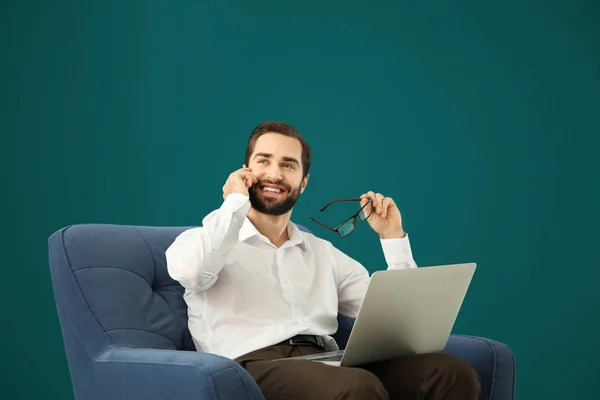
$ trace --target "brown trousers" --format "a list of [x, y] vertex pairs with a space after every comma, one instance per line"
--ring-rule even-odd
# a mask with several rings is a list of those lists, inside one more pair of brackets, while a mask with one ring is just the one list
[[381, 399], [424, 400], [475, 400], [479, 398], [481, 381], [477, 373], [467, 362], [443, 353], [417, 355], [355, 367], [340, 367], [307, 360], [291, 360], [269, 361], [277, 359], [323, 352], [316, 347], [304, 346], [276, 345], [247, 354], [234, 360], [247, 370], [257, 383], [267, 400], [359, 400]]

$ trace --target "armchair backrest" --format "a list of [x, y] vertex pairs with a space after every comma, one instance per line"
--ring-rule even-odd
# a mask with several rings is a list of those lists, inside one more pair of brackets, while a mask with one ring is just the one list
[[180, 227], [142, 227], [98, 224], [69, 226], [53, 234], [49, 241], [50, 262], [57, 305], [68, 323], [73, 325], [77, 331], [86, 333], [81, 339], [90, 356], [104, 351], [104, 347], [110, 345], [164, 349], [193, 350], [193, 346], [187, 325], [187, 311], [183, 296], [183, 287], [168, 275], [164, 253], [175, 237], [187, 228]]

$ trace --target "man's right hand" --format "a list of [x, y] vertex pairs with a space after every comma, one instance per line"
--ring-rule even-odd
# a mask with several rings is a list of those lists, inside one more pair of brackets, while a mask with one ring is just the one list
[[225, 200], [227, 196], [232, 193], [239, 193], [244, 195], [249, 196], [248, 188], [250, 187], [258, 181], [256, 177], [252, 172], [251, 168], [242, 168], [230, 174], [223, 188], [223, 197]]

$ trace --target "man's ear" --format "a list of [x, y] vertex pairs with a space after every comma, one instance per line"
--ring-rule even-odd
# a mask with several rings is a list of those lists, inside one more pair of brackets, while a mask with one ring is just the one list
[[311, 174], [307, 174], [303, 179], [301, 185], [301, 189], [300, 193], [303, 193], [307, 185], [310, 175]]

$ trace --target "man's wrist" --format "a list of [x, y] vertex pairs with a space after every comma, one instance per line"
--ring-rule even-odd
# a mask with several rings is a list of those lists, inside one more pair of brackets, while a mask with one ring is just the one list
[[380, 239], [384, 240], [387, 239], [395, 239], [402, 238], [406, 237], [406, 232], [405, 234], [404, 230], [400, 229], [401, 230], [397, 230], [390, 232], [385, 232], [380, 235]]

